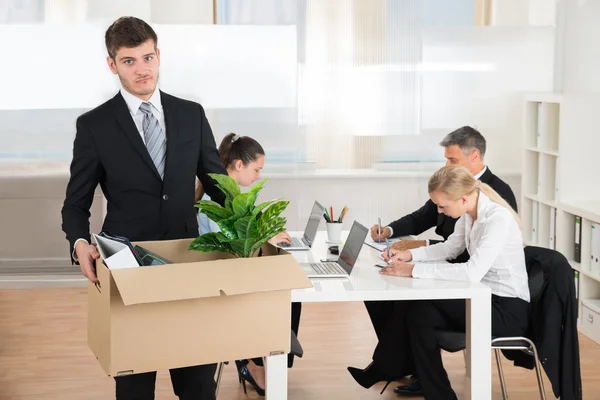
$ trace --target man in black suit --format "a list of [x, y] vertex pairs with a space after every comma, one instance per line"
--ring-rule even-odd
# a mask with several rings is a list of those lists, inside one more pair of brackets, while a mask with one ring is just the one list
[[[63, 229], [70, 244], [73, 260], [79, 263], [83, 274], [92, 282], [98, 282], [93, 264], [98, 255], [94, 246], [90, 244], [89, 215], [95, 189], [99, 183], [107, 201], [107, 212], [102, 229], [113, 234], [126, 237], [133, 241], [181, 239], [199, 236], [194, 203], [194, 183], [197, 176], [213, 200], [224, 203], [224, 196], [207, 173], [227, 174], [220, 160], [211, 129], [201, 105], [169, 95], [157, 89], [159, 75], [160, 53], [155, 32], [148, 24], [138, 18], [124, 17], [114, 22], [106, 32], [107, 61], [111, 71], [119, 77], [122, 87], [121, 91], [109, 101], [82, 115], [77, 119], [70, 178], [62, 211]], [[175, 393], [181, 400], [215, 399], [214, 373], [216, 366], [212, 364], [170, 370]], [[153, 400], [156, 372], [116, 377], [116, 400]]]
[[[517, 212], [517, 206], [516, 200], [511, 187], [495, 175], [491, 171], [484, 163], [484, 158], [486, 150], [486, 141], [480, 132], [469, 126], [464, 126], [448, 134], [440, 144], [445, 150], [446, 165], [461, 165], [469, 169], [475, 178], [489, 185]], [[452, 234], [457, 220], [438, 212], [437, 206], [430, 199], [421, 208], [383, 227], [375, 225], [371, 228], [371, 235], [374, 240], [379, 241], [389, 238], [411, 235], [418, 235], [435, 226], [435, 232], [445, 240]], [[366, 301], [365, 305], [368, 311], [378, 338], [382, 337], [394, 308], [394, 302], [380, 301]], [[441, 242], [438, 240], [403, 240], [392, 244], [393, 248], [399, 250], [407, 250]], [[396, 388], [396, 394], [409, 396], [422, 395], [421, 389], [418, 379], [415, 382]], [[450, 262], [467, 262], [470, 256], [466, 250], [460, 256]]]
[[[478, 131], [471, 127], [464, 126], [448, 134], [440, 144], [445, 150], [446, 165], [460, 165], [469, 169], [475, 178], [491, 186], [514, 210], [518, 211], [515, 197], [511, 187], [495, 175], [491, 171], [484, 163], [484, 159], [486, 148], [486, 140]], [[381, 234], [379, 234], [380, 226], [374, 225], [371, 229], [371, 235], [374, 241], [381, 241], [388, 238], [411, 235], [418, 235], [435, 226], [435, 232], [445, 240], [453, 233], [456, 220], [438, 212], [437, 206], [429, 199], [423, 207], [381, 228]], [[438, 240], [403, 240], [392, 244], [393, 248], [402, 251], [420, 247], [439, 242]], [[458, 257], [455, 262], [466, 262], [467, 253]]]

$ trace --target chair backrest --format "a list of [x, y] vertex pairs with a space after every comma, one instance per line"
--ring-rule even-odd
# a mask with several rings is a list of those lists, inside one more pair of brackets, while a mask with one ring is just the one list
[[[573, 275], [573, 271], [567, 259], [560, 252], [550, 249], [532, 246], [527, 246], [524, 250], [525, 252], [526, 264], [529, 276], [530, 299], [529, 315], [530, 329], [534, 329], [535, 326], [542, 327], [546, 312], [543, 309], [543, 300], [547, 291], [552, 290], [551, 296], [557, 296], [562, 301], [570, 301], [567, 299], [571, 296], [570, 303], [575, 311], [577, 307], [575, 299], [575, 292]], [[555, 315], [551, 318], [563, 318]]]
[[531, 303], [533, 304], [537, 302], [542, 295], [546, 287], [549, 274], [550, 264], [542, 260], [550, 258], [548, 252], [556, 252], [553, 250], [532, 246], [527, 246], [524, 250], [525, 253], [526, 265], [528, 276], [528, 282], [530, 293]]
[[565, 256], [555, 250], [532, 246], [528, 246], [524, 248], [527, 269], [529, 276], [530, 296], [533, 303], [541, 297], [548, 283], [550, 276], [554, 277], [553, 282], [560, 284], [553, 290], [558, 290], [563, 295], [570, 293], [574, 293], [574, 288], [573, 271]]
[[[543, 366], [552, 384], [555, 397], [581, 399], [581, 380], [579, 354], [580, 354], [577, 332], [577, 306], [573, 270], [565, 256], [554, 250], [535, 247], [526, 247], [525, 252], [527, 268], [532, 270], [530, 278], [531, 298], [529, 319], [530, 325], [527, 337], [535, 342], [539, 356], [546, 360]], [[568, 353], [568, 357], [563, 356]]]

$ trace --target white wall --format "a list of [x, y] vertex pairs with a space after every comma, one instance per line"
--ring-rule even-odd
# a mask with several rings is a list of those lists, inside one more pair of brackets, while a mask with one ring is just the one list
[[556, 4], [558, 0], [491, 0], [491, 25], [496, 26], [554, 26], [556, 18]]
[[589, 93], [600, 92], [600, 0], [560, 0], [565, 4], [561, 11], [565, 13], [564, 39], [562, 50], [557, 56], [562, 58], [563, 66], [562, 76], [563, 92], [585, 92]]
[[[288, 218], [287, 230], [303, 230], [314, 199], [326, 206], [333, 206], [335, 216], [345, 205], [350, 208], [344, 223], [345, 229], [349, 229], [355, 219], [370, 227], [380, 216], [386, 224], [422, 206], [428, 198], [426, 190], [429, 173], [421, 174], [381, 173], [359, 176], [355, 174], [342, 173], [325, 175], [273, 176], [261, 193], [259, 202], [281, 197], [291, 202], [284, 215]], [[64, 270], [70, 266], [68, 244], [61, 229], [61, 212], [68, 175], [63, 173], [14, 177], [0, 176], [0, 220], [2, 224], [0, 231], [0, 273], [18, 271], [22, 273]], [[92, 208], [91, 232], [100, 232], [103, 219], [101, 192], [98, 188]], [[517, 175], [499, 175], [511, 186], [517, 199], [520, 199], [520, 179]], [[431, 238], [433, 233], [429, 232], [424, 235]], [[73, 265], [72, 270], [78, 272], [78, 267]], [[323, 223], [319, 229], [326, 229]]]
[[562, 201], [600, 198], [600, 187], [597, 183], [598, 167], [598, 154], [600, 147], [600, 63], [600, 0], [561, 0], [559, 5], [556, 65], [557, 74], [556, 78], [558, 89], [565, 93], [561, 112], [560, 131], [561, 174], [560, 176]]

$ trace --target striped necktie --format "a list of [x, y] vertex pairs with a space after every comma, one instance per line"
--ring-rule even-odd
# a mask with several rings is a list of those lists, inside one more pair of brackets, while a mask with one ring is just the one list
[[160, 126], [158, 119], [153, 114], [151, 109], [152, 105], [148, 102], [143, 102], [140, 106], [140, 110], [144, 113], [144, 117], [142, 126], [147, 149], [154, 164], [162, 180], [164, 176], [164, 171], [166, 156], [166, 138], [164, 133]]

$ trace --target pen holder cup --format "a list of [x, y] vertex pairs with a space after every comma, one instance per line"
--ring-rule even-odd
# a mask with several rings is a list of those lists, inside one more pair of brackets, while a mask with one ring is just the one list
[[341, 241], [342, 223], [332, 222], [334, 223], [326, 223], [328, 239], [329, 244], [330, 243], [341, 243]]

